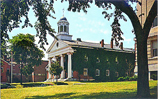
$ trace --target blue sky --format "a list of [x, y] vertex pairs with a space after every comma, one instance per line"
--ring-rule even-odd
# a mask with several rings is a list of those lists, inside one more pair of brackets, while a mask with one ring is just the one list
[[[74, 36], [71, 38], [74, 40], [81, 37], [82, 41], [98, 42], [98, 43], [103, 39], [106, 44], [110, 44], [111, 37], [112, 31], [111, 26], [110, 26], [113, 20], [113, 18], [109, 19], [111, 20], [109, 21], [103, 17], [105, 16], [101, 13], [105, 10], [102, 8], [98, 8], [94, 3], [90, 4], [91, 7], [86, 10], [89, 12], [85, 13], [82, 10], [80, 13], [76, 12], [67, 11], [68, 6], [68, 2], [65, 2], [61, 3], [60, 0], [57, 1], [56, 0], [54, 4], [55, 14], [52, 15], [57, 18], [55, 19], [48, 18], [51, 25], [55, 30], [57, 33], [58, 26], [57, 28], [57, 23], [59, 20], [63, 15], [63, 8], [65, 9], [64, 12], [64, 16], [66, 17], [70, 24], [69, 27], [69, 34]], [[127, 22], [120, 20], [121, 26], [121, 28], [124, 34], [123, 37], [124, 39], [123, 44], [124, 42], [123, 46], [127, 48], [134, 48], [134, 42], [133, 38], [135, 37], [133, 33], [132, 32], [133, 28], [131, 23], [128, 17], [125, 15]], [[9, 32], [9, 36], [11, 39], [13, 35], [14, 36], [20, 33], [29, 33], [33, 35], [36, 35], [36, 30], [33, 28], [28, 27], [28, 28], [21, 29], [21, 28], [14, 29], [10, 34]], [[32, 10], [30, 10], [29, 14], [29, 18], [32, 24], [34, 24], [37, 19], [36, 18]], [[47, 37], [49, 43], [50, 44], [44, 47], [47, 49], [53, 41], [54, 40], [49, 34]], [[42, 59], [47, 60], [48, 55], [45, 52], [45, 57]], [[39, 39], [37, 37], [36, 39], [36, 43], [37, 43]], [[109, 11], [110, 13], [110, 10]]]

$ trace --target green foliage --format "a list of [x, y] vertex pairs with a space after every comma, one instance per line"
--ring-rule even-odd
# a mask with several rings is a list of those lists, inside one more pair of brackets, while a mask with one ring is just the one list
[[22, 74], [23, 74], [28, 77], [31, 73], [32, 75], [32, 73], [34, 70], [30, 64], [27, 65], [22, 68]]
[[[107, 51], [103, 49], [95, 48], [91, 49], [87, 49], [74, 47], [74, 48], [76, 51], [72, 56], [72, 66], [73, 71], [79, 71], [77, 72], [81, 75], [83, 75], [83, 70], [84, 68], [88, 68], [88, 75], [92, 77], [97, 81], [113, 81], [117, 80], [117, 78], [115, 72], [118, 72], [120, 77], [123, 76], [125, 76], [127, 71], [128, 71], [128, 65], [126, 61], [127, 60], [134, 65], [134, 53], [117, 52], [115, 51]], [[96, 69], [99, 69], [100, 71], [100, 76], [96, 76], [95, 73]], [[106, 70], [110, 70], [110, 76], [106, 76]], [[88, 61], [85, 61], [85, 56], [88, 57]], [[99, 62], [98, 63], [98, 58], [101, 61]], [[117, 63], [116, 60], [116, 56], [117, 58]]]
[[38, 66], [40, 65], [42, 61], [40, 60], [42, 59], [44, 55], [43, 51], [38, 48], [36, 44], [35, 46], [35, 40], [33, 35], [27, 34], [21, 34], [23, 33], [19, 34], [18, 35], [13, 37], [13, 38], [9, 40], [11, 44], [11, 50], [13, 53], [13, 57], [15, 61], [19, 64], [22, 63], [24, 67], [21, 68], [23, 68], [23, 72], [22, 72], [25, 76], [29, 76], [27, 75], [32, 74], [33, 70], [33, 66], [36, 66], [34, 65]]
[[134, 75], [136, 76], [130, 77], [128, 76], [124, 77], [120, 77], [116, 80], [119, 81], [137, 81], [138, 76]]
[[157, 80], [157, 75], [156, 74], [152, 74], [151, 77], [152, 78], [150, 79]]
[[52, 74], [56, 75], [60, 75], [60, 74], [63, 69], [59, 64], [59, 62], [53, 62], [55, 63], [51, 64], [50, 71], [48, 71]]
[[129, 81], [129, 78], [131, 77], [128, 76], [124, 77], [125, 82], [126, 81]]
[[116, 80], [119, 81], [124, 81], [124, 77], [120, 77]]
[[42, 48], [44, 48], [43, 45], [45, 44], [49, 45], [48, 44], [46, 37], [47, 33], [48, 33], [53, 36], [54, 36], [55, 30], [51, 28], [51, 26], [48, 20], [48, 16], [54, 19], [56, 18], [52, 16], [52, 13], [56, 13], [55, 12], [53, 8], [53, 1], [48, 2], [48, 0], [2, 0], [0, 1], [1, 7], [1, 42], [3, 42], [7, 39], [9, 39], [8, 32], [8, 31], [11, 32], [14, 28], [18, 28], [20, 27], [20, 23], [22, 23], [22, 17], [25, 18], [24, 24], [23, 24], [22, 28], [24, 28], [29, 27], [27, 26], [33, 27], [33, 26], [30, 22], [28, 15], [30, 8], [32, 7], [33, 12], [34, 12], [37, 19], [34, 26], [37, 32], [37, 35], [35, 36], [38, 36], [40, 40], [39, 41], [40, 44]]

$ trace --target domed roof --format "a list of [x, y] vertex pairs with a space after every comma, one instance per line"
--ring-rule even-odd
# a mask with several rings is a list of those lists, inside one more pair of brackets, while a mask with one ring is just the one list
[[64, 20], [67, 21], [67, 18], [65, 17], [61, 17], [60, 20]]

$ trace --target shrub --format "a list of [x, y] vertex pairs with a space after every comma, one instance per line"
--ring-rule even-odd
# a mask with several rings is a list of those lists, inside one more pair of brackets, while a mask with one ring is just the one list
[[157, 80], [157, 75], [156, 74], [152, 74], [151, 77], [152, 78], [150, 79]]
[[136, 75], [134, 76], [129, 78], [129, 81], [137, 81], [138, 76]]
[[120, 77], [116, 80], [119, 81], [124, 81], [124, 77]]
[[2, 85], [1, 83], [1, 89], [8, 88], [8, 86], [4, 84]]
[[129, 81], [129, 78], [131, 77], [127, 76], [123, 79], [126, 81]]

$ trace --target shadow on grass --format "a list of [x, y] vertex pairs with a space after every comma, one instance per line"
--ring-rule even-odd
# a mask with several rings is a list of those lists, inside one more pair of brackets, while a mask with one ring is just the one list
[[[157, 99], [157, 87], [155, 85], [155, 87], [151, 89], [150, 88], [151, 96], [147, 98], [137, 98], [135, 97], [137, 93], [136, 92], [136, 91], [129, 92], [125, 92], [128, 90], [129, 91], [132, 89], [126, 89], [121, 91], [123, 92], [110, 92], [112, 93], [108, 92], [94, 93], [90, 94], [86, 95], [88, 94], [84, 95], [83, 94], [81, 95], [77, 95], [77, 93], [64, 93], [52, 95], [46, 96], [39, 96], [41, 95], [37, 96], [34, 96], [26, 98], [24, 99], [54, 99], [58, 98], [60, 99], [62, 98], [67, 99], [65, 98], [70, 99], [76, 98], [83, 99]], [[74, 95], [76, 94], [76, 96], [72, 96]]]
[[35, 96], [24, 98], [27, 99], [52, 99], [61, 98], [65, 98], [71, 95], [76, 94], [74, 93], [63, 93], [59, 94], [52, 95], [42, 96]]

